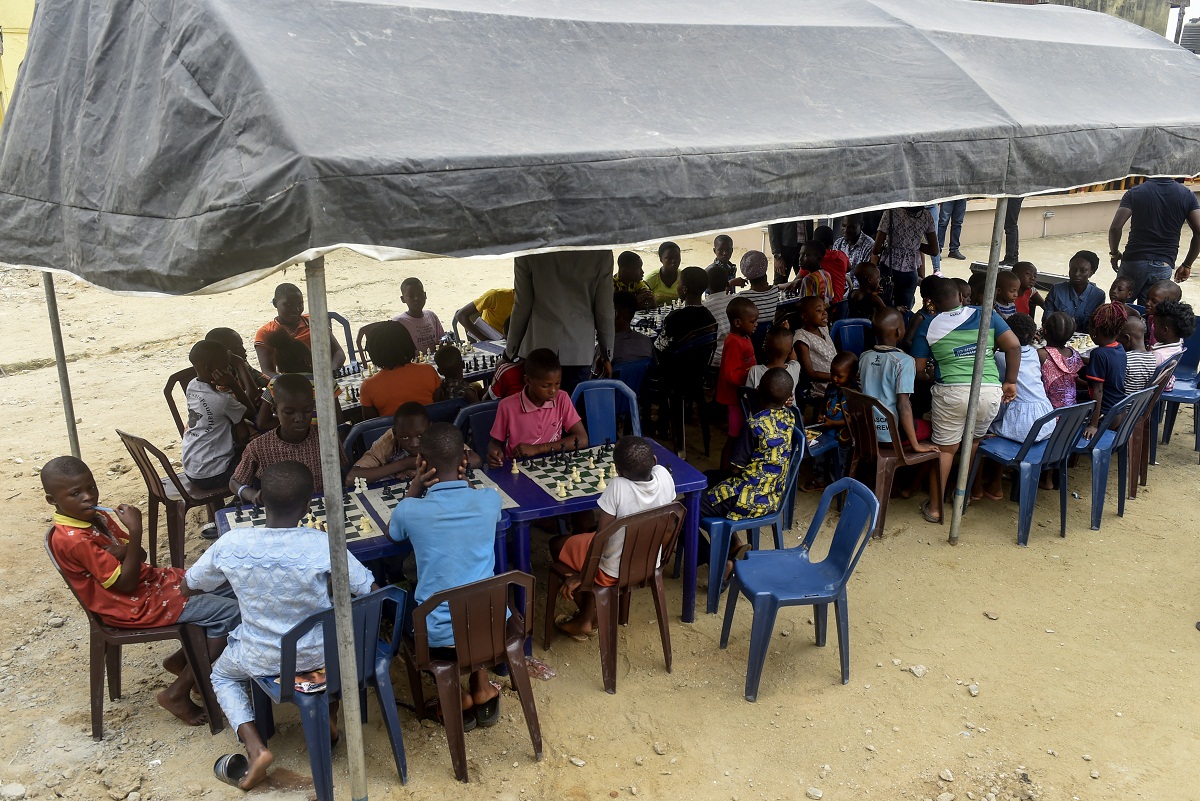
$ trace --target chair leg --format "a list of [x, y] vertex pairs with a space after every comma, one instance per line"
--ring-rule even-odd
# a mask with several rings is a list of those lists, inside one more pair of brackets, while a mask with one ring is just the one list
[[705, 457], [710, 457], [711, 434], [709, 420], [705, 408], [705, 403], [703, 391], [701, 390], [697, 402], [702, 437], [703, 453]]
[[148, 555], [150, 560], [151, 566], [158, 567], [157, 556], [157, 536], [158, 530], [159, 502], [156, 498], [152, 497], [149, 500], [149, 514], [148, 537], [147, 541], [148, 547]]
[[1143, 455], [1147, 450], [1148, 443], [1146, 442], [1141, 429], [1135, 426], [1127, 443], [1131, 460], [1132, 471], [1128, 476], [1128, 486], [1122, 486], [1122, 493], [1127, 494], [1129, 498], [1136, 499], [1139, 477]]
[[745, 698], [751, 702], [756, 701], [763, 668], [769, 645], [777, 613], [777, 601], [769, 594], [759, 594], [752, 599], [754, 610], [752, 623], [750, 649], [745, 690]]
[[1147, 423], [1149, 451], [1149, 455], [1148, 459], [1151, 464], [1157, 464], [1157, 454], [1158, 434], [1160, 427], [1163, 403], [1160, 401], [1151, 409], [1147, 418]]
[[543, 650], [549, 650], [556, 634], [555, 623], [556, 602], [564, 580], [552, 569], [548, 572], [546, 602], [544, 619]]
[[615, 695], [616, 681], [617, 624], [619, 602], [614, 587], [596, 587], [594, 593], [597, 617], [603, 686], [606, 692]]
[[889, 503], [894, 474], [894, 470], [885, 469], [883, 459], [876, 459], [875, 493], [880, 504], [879, 514], [873, 536], [879, 538], [883, 536], [886, 515]]
[[842, 685], [848, 684], [850, 676], [848, 614], [847, 597], [844, 587], [838, 599], [834, 601], [835, 619], [838, 637]]
[[183, 568], [185, 557], [186, 507], [182, 502], [171, 502], [167, 508], [167, 531], [169, 552], [172, 566]]
[[[1193, 421], [1195, 433], [1195, 441], [1194, 448], [1200, 453], [1200, 404], [1193, 404]], [[1200, 455], [1198, 455], [1198, 463], [1200, 463]]]
[[725, 614], [723, 622], [719, 646], [722, 650], [728, 648], [728, 642], [737, 602], [742, 590], [740, 582], [737, 576], [736, 566], [733, 575], [731, 575]]
[[[1033, 511], [1036, 503], [1038, 484], [1040, 477], [1040, 465], [1033, 465], [1026, 463], [1022, 463], [1019, 468], [1018, 479], [1020, 487], [1018, 526], [1018, 545], [1027, 547], [1032, 521]], [[1065, 484], [1065, 476], [1060, 476], [1060, 482]]]
[[1163, 420], [1163, 427], [1162, 442], [1164, 445], [1169, 444], [1175, 422], [1178, 414], [1179, 404], [1174, 402], [1165, 402], [1165, 414]]
[[403, 660], [405, 664], [411, 698], [412, 698], [415, 712], [418, 720], [426, 719], [425, 702], [421, 673], [415, 666], [412, 660], [406, 652]]
[[[1068, 498], [1068, 464], [1065, 458], [1059, 466], [1060, 473], [1059, 480], [1060, 510], [1060, 537], [1066, 538], [1066, 529]], [[1038, 477], [1040, 483], [1040, 474]]]
[[[1092, 486], [1091, 511], [1091, 530], [1100, 530], [1108, 480], [1110, 470], [1111, 452], [1098, 449], [1092, 449], [1092, 469], [1091, 482]], [[1119, 455], [1119, 485], [1123, 496], [1125, 473], [1123, 456]]]
[[[313, 777], [317, 801], [334, 801], [332, 754], [330, 735], [330, 715], [329, 700], [326, 694], [308, 694], [296, 693], [294, 700], [300, 712], [301, 722], [309, 757], [310, 767]], [[458, 703], [457, 693], [454, 700]], [[461, 731], [461, 717], [459, 724]]]
[[667, 609], [664, 583], [661, 567], [655, 573], [652, 589], [656, 614], [664, 656], [666, 671], [671, 674], [672, 668], [672, 650], [669, 626], [669, 615]]
[[224, 718], [211, 683], [211, 662], [209, 658], [207, 638], [203, 629], [192, 625], [182, 625], [181, 630], [181, 641], [189, 667], [191, 668], [202, 703], [209, 720], [211, 734], [218, 734], [224, 727]]
[[724, 575], [725, 565], [728, 560], [731, 540], [731, 532], [729, 527], [724, 521], [713, 525], [709, 531], [710, 547], [707, 610], [707, 614], [716, 614], [719, 604]]
[[827, 622], [828, 604], [814, 604], [813, 611], [813, 616], [815, 635], [815, 644], [819, 647], [825, 647], [827, 640]]
[[1138, 464], [1140, 486], [1146, 486], [1148, 479], [1148, 469], [1150, 461], [1148, 435], [1148, 433], [1144, 424], [1139, 424], [1137, 428], [1139, 439], [1138, 451], [1139, 455]]
[[105, 643], [105, 663], [108, 680], [110, 700], [115, 701], [120, 699], [122, 695], [121, 664], [121, 646], [113, 643]]
[[[979, 449], [971, 463], [966, 488], [966, 492], [962, 500], [963, 505], [962, 514], [965, 515], [969, 507], [968, 499], [969, 499], [984, 458], [982, 449]], [[943, 504], [943, 513], [942, 517], [943, 521], [946, 519], [948, 510]], [[947, 491], [947, 487], [943, 487], [939, 490], [943, 493], [943, 498]], [[937, 465], [934, 465], [934, 471], [938, 470]], [[960, 451], [959, 458], [964, 458]], [[952, 499], [951, 503], [957, 502], [956, 499]], [[940, 471], [938, 474], [940, 482]]]
[[441, 708], [444, 727], [456, 779], [462, 782], [468, 782], [468, 775], [465, 748], [465, 736], [461, 711], [461, 691], [455, 665], [441, 664], [433, 666], [432, 672], [434, 676]]
[[[1128, 441], [1125, 448], [1120, 449], [1117, 453], [1118, 471], [1118, 508], [1117, 512], [1119, 516], [1123, 517], [1125, 508], [1125, 490], [1127, 478], [1129, 457]], [[1098, 524], [1095, 528], [1099, 528]]]
[[537, 762], [543, 759], [542, 740], [539, 721], [523, 649], [523, 638], [512, 637], [506, 645], [506, 649], [510, 679], [520, 701]]
[[384, 724], [392, 749], [401, 784], [407, 784], [407, 767], [401, 726], [390, 676], [390, 659], [385, 656], [376, 659], [374, 675], [376, 694]]
[[251, 693], [251, 701], [255, 727], [264, 742], [268, 742], [274, 735], [276, 731], [274, 719], [274, 701], [260, 688], [255, 681], [249, 682]]
[[101, 740], [103, 736], [103, 721], [104, 689], [107, 651], [106, 642], [98, 631], [92, 629], [90, 637], [90, 690], [92, 737], [96, 740]]
[[619, 626], [627, 626], [629, 623], [629, 618], [631, 602], [631, 592], [628, 587], [619, 593], [618, 612], [618, 617], [617, 621]]

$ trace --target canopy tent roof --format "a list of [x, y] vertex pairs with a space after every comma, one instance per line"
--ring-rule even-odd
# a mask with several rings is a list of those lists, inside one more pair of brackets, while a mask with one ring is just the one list
[[961, 0], [595, 0], [255, 0], [41, 0], [0, 143], [0, 262], [69, 272], [108, 289], [176, 294], [223, 289], [260, 278], [277, 267], [345, 244], [381, 258], [417, 253], [463, 256], [636, 242], [777, 220], [972, 195], [1030, 194], [1141, 174], [1193, 174], [1200, 171], [1200, 60], [1153, 33], [1101, 14], [1054, 6], [1029, 8]]

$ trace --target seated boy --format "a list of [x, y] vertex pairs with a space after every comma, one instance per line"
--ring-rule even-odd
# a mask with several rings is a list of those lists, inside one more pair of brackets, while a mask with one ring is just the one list
[[853, 442], [846, 414], [846, 397], [842, 389], [855, 385], [858, 363], [858, 358], [852, 351], [842, 351], [837, 353], [831, 363], [830, 371], [831, 379], [826, 388], [822, 412], [816, 423], [834, 433], [838, 451], [828, 452], [821, 457], [819, 466], [815, 466], [813, 480], [805, 489], [819, 489], [841, 478], [850, 461]]
[[525, 375], [524, 360], [509, 361], [507, 354], [502, 354], [486, 394], [486, 400], [497, 400], [514, 395], [522, 391], [525, 385]]
[[[1118, 337], [1118, 343], [1126, 352], [1126, 368], [1124, 390], [1126, 395], [1138, 392], [1150, 385], [1158, 365], [1155, 355], [1146, 348], [1146, 322], [1139, 316], [1131, 316], [1125, 322], [1121, 333]], [[1124, 280], [1132, 287], [1132, 281], [1125, 276]]]
[[716, 330], [717, 323], [711, 312], [703, 306], [704, 294], [708, 287], [708, 277], [704, 270], [698, 267], [690, 267], [683, 269], [678, 280], [679, 297], [683, 300], [684, 306], [669, 313], [664, 320], [660, 334], [654, 345], [661, 357], [669, 355], [687, 338], [704, 329]]
[[[499, 494], [491, 488], [473, 489], [461, 476], [467, 465], [464, 442], [461, 432], [453, 424], [440, 423], [430, 426], [421, 439], [417, 473], [405, 497], [393, 510], [389, 528], [389, 536], [396, 541], [409, 540], [413, 546], [418, 576], [414, 601], [419, 605], [436, 593], [489, 578], [495, 571], [494, 543], [502, 506]], [[462, 711], [465, 729], [494, 725], [499, 719], [499, 693], [489, 682], [486, 669], [471, 673], [468, 691], [462, 692]], [[454, 649], [455, 643], [448, 607], [442, 605], [427, 617], [429, 644], [433, 649]], [[514, 615], [510, 620], [510, 630], [518, 621]], [[453, 714], [452, 710], [442, 710], [443, 715]]]
[[487, 454], [489, 466], [500, 467], [505, 460], [547, 454], [563, 446], [572, 451], [576, 446], [586, 448], [588, 444], [586, 429], [567, 394], [561, 390], [562, 369], [557, 356], [552, 350], [542, 348], [532, 351], [524, 361], [525, 387], [521, 393], [501, 399], [491, 433], [491, 440]]
[[638, 309], [649, 309], [655, 306], [654, 294], [644, 280], [643, 261], [637, 253], [632, 251], [624, 251], [617, 258], [617, 273], [614, 279], [614, 293], [630, 293], [634, 298]]
[[614, 311], [614, 332], [612, 364], [616, 366], [623, 363], [653, 358], [655, 352], [652, 338], [631, 328], [631, 322], [639, 306], [634, 295], [628, 292], [616, 292], [613, 299]]
[[878, 267], [866, 261], [854, 268], [854, 275], [857, 285], [848, 295], [848, 318], [858, 318], [871, 319], [876, 312], [887, 307], [882, 296], [881, 276]]
[[776, 325], [769, 329], [764, 340], [764, 350], [765, 360], [763, 364], [757, 364], [751, 367], [747, 375], [744, 386], [757, 389], [765, 373], [771, 368], [781, 368], [786, 370], [794, 383], [798, 383], [801, 375], [801, 365], [795, 358], [793, 347], [793, 331], [781, 325]]
[[436, 350], [445, 333], [439, 319], [435, 313], [425, 309], [427, 298], [422, 282], [417, 277], [409, 277], [401, 283], [401, 300], [407, 307], [406, 311], [393, 317], [392, 320], [402, 323], [408, 331], [418, 353], [424, 353]]
[[219, 327], [211, 330], [205, 335], [205, 339], [217, 342], [225, 346], [229, 354], [231, 371], [248, 398], [253, 400], [257, 398], [259, 392], [267, 385], [267, 378], [259, 371], [249, 366], [247, 359], [247, 353], [241, 335], [229, 327]]
[[[859, 380], [864, 394], [876, 399], [893, 414], [909, 447], [917, 453], [937, 451], [936, 446], [926, 442], [932, 434], [932, 428], [928, 421], [914, 418], [910, 397], [914, 390], [916, 371], [915, 360], [897, 347], [906, 332], [903, 314], [893, 308], [885, 308], [875, 314], [873, 321], [874, 336], [877, 344], [859, 357]], [[877, 441], [891, 443], [891, 435], [885, 418], [877, 414], [875, 420]]]
[[[275, 412], [279, 422], [278, 427], [250, 441], [243, 453], [230, 481], [230, 488], [241, 503], [260, 503], [261, 491], [254, 487], [267, 467], [281, 461], [299, 461], [312, 472], [317, 493], [324, 493], [319, 440], [315, 419], [316, 410], [312, 384], [302, 374], [280, 374], [274, 381]], [[338, 450], [344, 463], [344, 451]]]
[[1180, 284], [1168, 279], [1169, 280], [1158, 281], [1151, 285], [1147, 294], [1147, 300], [1145, 305], [1147, 332], [1148, 339], [1147, 344], [1152, 347], [1158, 343], [1155, 332], [1155, 328], [1153, 320], [1157, 304], [1163, 301], [1173, 301], [1178, 302], [1182, 300], [1182, 290]]
[[[245, 422], [251, 403], [230, 371], [229, 352], [220, 344], [211, 340], [203, 340], [193, 345], [188, 358], [198, 375], [186, 387], [188, 419], [181, 446], [181, 459], [185, 474], [191, 483], [200, 489], [209, 490], [227, 486], [237, 464], [239, 452], [249, 438], [249, 432]], [[226, 387], [231, 391], [220, 391], [217, 386]]]
[[[613, 457], [618, 476], [610, 482], [598, 500], [599, 516], [596, 531], [605, 529], [616, 519], [668, 505], [676, 499], [675, 484], [670, 473], [657, 462], [650, 444], [646, 439], [635, 436], [626, 436], [619, 439], [614, 449]], [[566, 579], [561, 592], [563, 599], [574, 600], [595, 532], [556, 538], [550, 542], [552, 554], [577, 573]], [[617, 582], [626, 533], [622, 528], [607, 540], [595, 579], [597, 586], [614, 586]], [[578, 600], [578, 612], [572, 619], [556, 622], [559, 629], [573, 638], [584, 639], [597, 627], [595, 599], [590, 592]]]
[[[331, 607], [329, 535], [321, 531], [297, 525], [307, 512], [314, 487], [313, 475], [306, 466], [294, 461], [278, 461], [263, 470], [261, 496], [266, 515], [266, 528], [234, 528], [213, 544], [187, 572], [181, 589], [185, 595], [215, 589], [228, 582], [236, 595], [242, 622], [229, 636], [229, 645], [213, 665], [212, 685], [224, 714], [247, 750], [249, 769], [237, 784], [245, 790], [262, 782], [274, 758], [255, 727], [249, 682], [254, 678], [280, 675], [280, 636], [310, 615]], [[296, 673], [318, 671], [325, 667], [325, 650], [320, 627], [297, 643]], [[370, 572], [351, 554], [347, 553], [350, 591], [360, 596], [374, 589]], [[337, 740], [336, 713], [331, 709], [331, 738]]]
[[434, 359], [438, 371], [442, 377], [442, 383], [433, 394], [434, 402], [462, 398], [468, 406], [481, 400], [480, 393], [481, 387], [476, 383], [467, 382], [464, 377], [464, 361], [460, 349], [451, 343], [437, 349]]
[[993, 305], [995, 313], [999, 314], [1004, 320], [1017, 313], [1016, 301], [1020, 293], [1021, 285], [1020, 277], [1011, 271], [1001, 271], [997, 276]]
[[369, 482], [390, 478], [401, 480], [412, 478], [416, 469], [418, 449], [422, 436], [431, 424], [426, 408], [419, 403], [410, 402], [401, 406], [394, 415], [392, 427], [380, 437], [354, 465], [345, 477], [345, 486], [352, 486], [356, 479], [362, 478]]
[[724, 341], [729, 332], [729, 322], [726, 310], [734, 296], [729, 290], [729, 273], [724, 267], [716, 264], [706, 269], [709, 284], [703, 305], [713, 316], [717, 323], [717, 345], [709, 366], [719, 367], [722, 354]]
[[496, 341], [504, 339], [504, 334], [514, 306], [514, 290], [510, 288], [496, 288], [487, 291], [480, 297], [455, 312], [453, 321], [463, 326], [468, 338], [474, 341]]
[[[272, 302], [277, 312], [276, 317], [258, 329], [254, 342], [257, 357], [263, 373], [271, 377], [281, 371], [277, 369], [274, 350], [268, 342], [269, 336], [280, 329], [311, 348], [311, 333], [309, 317], [304, 314], [304, 295], [296, 285], [289, 283], [282, 283], [276, 287]], [[334, 370], [346, 363], [346, 355], [331, 331], [331, 366]]]
[[[215, 659], [225, 645], [225, 638], [238, 623], [238, 608], [235, 600], [214, 595], [189, 597], [181, 589], [184, 570], [172, 567], [152, 567], [144, 563], [146, 553], [141, 546], [143, 530], [140, 509], [121, 503], [114, 512], [98, 506], [99, 495], [92, 473], [85, 463], [75, 457], [65, 456], [49, 460], [39, 474], [47, 502], [55, 506], [54, 527], [49, 546], [63, 574], [84, 605], [104, 623], [117, 628], [142, 629], [189, 623], [206, 629], [209, 657]], [[197, 726], [206, 722], [205, 712], [191, 701], [190, 694], [195, 687], [195, 679], [181, 649], [166, 659], [162, 665], [177, 678], [156, 696], [159, 704], [188, 725]]]

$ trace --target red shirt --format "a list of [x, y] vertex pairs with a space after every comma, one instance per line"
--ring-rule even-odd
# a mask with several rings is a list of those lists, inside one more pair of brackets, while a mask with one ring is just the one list
[[1031, 315], [1030, 308], [1030, 302], [1034, 291], [1032, 287], [1018, 294], [1014, 302], [1017, 313]]
[[847, 272], [849, 268], [849, 258], [844, 252], [836, 250], [828, 250], [825, 255], [822, 262], [821, 269], [829, 276], [832, 297], [834, 303], [840, 302], [846, 298]]
[[[270, 347], [267, 343], [267, 338], [276, 331], [284, 328], [277, 318], [273, 318], [256, 332], [254, 342], [255, 346]], [[296, 330], [292, 335], [294, 339], [307, 345], [311, 348], [311, 332], [308, 314], [303, 314], [297, 326]]]
[[726, 405], [733, 405], [739, 402], [737, 389], [745, 384], [750, 369], [757, 362], [751, 338], [739, 332], [731, 332], [724, 341], [715, 397], [716, 402]]
[[183, 569], [171, 567], [156, 568], [144, 563], [140, 567], [140, 583], [131, 595], [110, 590], [121, 574], [121, 561], [104, 549], [113, 545], [128, 543], [128, 537], [114, 517], [105, 512], [97, 512], [102, 523], [94, 525], [59, 514], [54, 515], [55, 528], [50, 541], [51, 549], [65, 577], [86, 607], [108, 625], [124, 628], [148, 628], [172, 625], [177, 622], [187, 600], [179, 590], [185, 574]]
[[506, 362], [498, 366], [494, 374], [489, 390], [489, 396], [495, 399], [501, 399], [522, 391], [525, 385], [523, 363]]

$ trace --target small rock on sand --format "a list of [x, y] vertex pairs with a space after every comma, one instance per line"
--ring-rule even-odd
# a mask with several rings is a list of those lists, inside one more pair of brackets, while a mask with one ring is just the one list
[[667, 747], [665, 743], [660, 742], [656, 742], [652, 745], [654, 752], [658, 755], [665, 755], [667, 752]]
[[823, 797], [823, 793], [820, 789], [813, 787], [807, 788], [806, 795], [807, 797], [816, 801]]
[[908, 669], [913, 675], [919, 678], [922, 678], [927, 675], [928, 671], [926, 666], [918, 664], [910, 666]]
[[27, 792], [25, 787], [17, 782], [4, 785], [0, 792], [0, 797], [7, 801], [20, 801], [25, 798]]
[[941, 780], [947, 782], [951, 782], [955, 779], [952, 773], [948, 768], [940, 771], [938, 775]]

